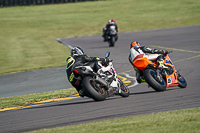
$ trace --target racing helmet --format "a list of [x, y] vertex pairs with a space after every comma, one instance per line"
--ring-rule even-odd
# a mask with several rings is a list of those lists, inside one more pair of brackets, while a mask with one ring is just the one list
[[71, 49], [71, 55], [83, 55], [84, 53], [83, 49], [80, 47], [75, 47]]
[[141, 44], [139, 42], [135, 41], [133, 41], [132, 43], [131, 41], [130, 48], [135, 47], [141, 47]]
[[115, 19], [110, 20], [115, 23]]

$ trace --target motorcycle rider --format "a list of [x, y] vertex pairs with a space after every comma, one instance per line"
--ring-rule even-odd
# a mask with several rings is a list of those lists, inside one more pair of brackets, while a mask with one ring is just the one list
[[76, 82], [78, 82], [78, 80], [74, 78], [73, 69], [78, 66], [90, 65], [93, 70], [99, 74], [103, 75], [101, 70], [101, 66], [97, 63], [100, 62], [102, 62], [102, 64], [106, 64], [108, 62], [105, 58], [91, 57], [90, 57], [85, 54], [84, 53], [83, 49], [80, 47], [75, 47], [71, 49], [71, 55], [67, 58], [66, 63], [67, 61], [66, 71], [69, 82], [71, 83], [73, 87], [75, 87], [80, 96], [83, 97], [85, 96], [84, 92], [81, 85], [82, 84], [76, 85]]
[[[103, 27], [103, 33], [102, 37], [104, 38], [104, 42], [107, 41], [107, 37], [106, 36], [109, 30], [110, 26], [114, 25], [117, 32], [118, 34], [118, 29], [115, 19], [110, 19], [112, 20], [109, 20], [107, 24]], [[116, 41], [118, 39], [118, 35], [117, 37]]]
[[132, 41], [134, 42], [131, 42], [130, 46], [130, 50], [129, 59], [130, 63], [133, 65], [135, 72], [136, 70], [136, 79], [138, 83], [140, 83], [144, 81], [145, 81], [143, 76], [141, 70], [137, 69], [139, 68], [134, 67], [133, 62], [136, 59], [145, 57], [149, 60], [155, 62], [159, 63], [158, 64], [158, 68], [162, 69], [163, 68], [168, 68], [168, 67], [164, 65], [165, 54], [169, 53], [170, 52], [166, 50], [162, 50], [152, 49], [151, 48], [144, 46], [140, 46], [142, 45], [138, 42], [136, 41]]

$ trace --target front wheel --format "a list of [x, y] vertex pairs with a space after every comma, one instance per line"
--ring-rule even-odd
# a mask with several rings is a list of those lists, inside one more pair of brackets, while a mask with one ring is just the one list
[[120, 89], [119, 95], [123, 97], [128, 97], [130, 95], [130, 91], [128, 87], [118, 78], [118, 82], [119, 80], [121, 91]]
[[148, 69], [144, 70], [143, 74], [146, 82], [156, 91], [165, 91], [166, 89], [166, 85], [165, 80], [161, 77], [160, 76], [158, 80], [157, 76], [157, 72], [155, 70], [151, 69]]
[[181, 88], [186, 88], [187, 87], [187, 83], [183, 76], [179, 74], [178, 77], [178, 81], [180, 89]]
[[106, 99], [106, 93], [105, 89], [101, 86], [102, 85], [96, 82], [95, 81], [93, 78], [89, 77], [85, 77], [82, 82], [82, 86], [89, 97], [91, 97], [93, 100], [98, 101], [102, 101]]

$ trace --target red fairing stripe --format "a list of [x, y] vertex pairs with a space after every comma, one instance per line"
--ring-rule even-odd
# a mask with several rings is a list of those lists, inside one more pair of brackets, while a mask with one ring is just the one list
[[151, 61], [156, 61], [157, 58], [153, 58], [155, 59], [148, 59]]
[[137, 55], [134, 59], [134, 60], [139, 58], [143, 58], [144, 54], [139, 54], [141, 55]]

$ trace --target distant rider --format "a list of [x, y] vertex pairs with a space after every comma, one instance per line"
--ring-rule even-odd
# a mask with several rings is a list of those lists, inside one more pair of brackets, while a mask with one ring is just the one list
[[77, 85], [76, 86], [77, 79], [75, 79], [73, 73], [73, 69], [78, 66], [90, 65], [93, 70], [98, 73], [101, 74], [101, 67], [98, 62], [102, 62], [102, 64], [108, 63], [107, 62], [105, 58], [92, 57], [88, 57], [90, 56], [85, 55], [83, 49], [79, 47], [75, 47], [71, 49], [71, 56], [68, 57], [66, 61], [67, 62], [66, 71], [69, 82], [71, 83], [73, 87], [75, 87], [80, 96], [85, 96], [84, 91], [82, 89], [81, 84]]
[[[109, 20], [107, 24], [103, 27], [103, 33], [102, 37], [104, 38], [104, 42], [107, 41], [107, 36], [110, 26], [114, 25], [117, 32], [118, 34], [118, 29], [117, 25], [115, 21], [115, 19], [110, 19], [112, 20]], [[117, 37], [118, 39], [118, 36]]]
[[[152, 49], [145, 46], [140, 46], [142, 45], [138, 42], [136, 41], [132, 41], [134, 42], [131, 42], [130, 47], [130, 51], [129, 60], [132, 65], [133, 65], [133, 61], [136, 59], [140, 58], [147, 57], [147, 59], [151, 61], [159, 63], [158, 64], [159, 68], [163, 68], [163, 67], [167, 68], [164, 64], [165, 54], [170, 53], [166, 50], [162, 50]], [[133, 66], [136, 72], [136, 79], [138, 83], [140, 83], [144, 80], [143, 78], [143, 74], [142, 76], [141, 70], [140, 70], [137, 68]]]

